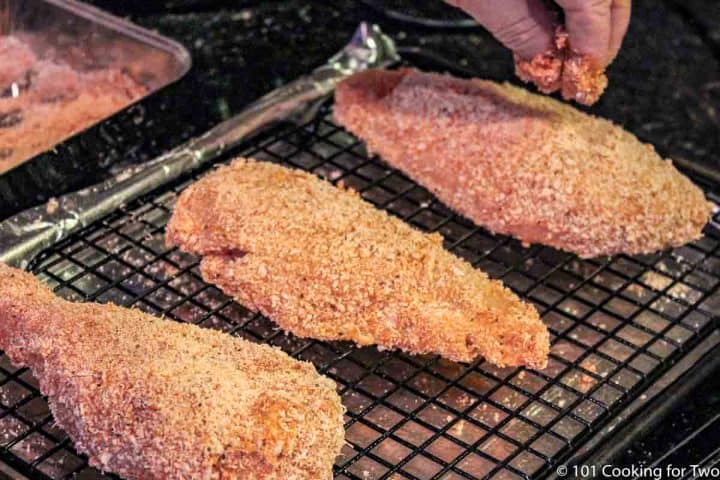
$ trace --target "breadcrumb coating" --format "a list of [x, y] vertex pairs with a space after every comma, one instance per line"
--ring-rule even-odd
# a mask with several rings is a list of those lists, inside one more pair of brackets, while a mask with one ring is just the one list
[[[39, 153], [48, 150], [61, 141], [130, 104], [147, 93], [147, 88], [135, 80], [126, 72], [114, 67], [81, 71], [59, 62], [38, 58], [27, 43], [16, 38], [0, 36], [0, 172], [6, 171]], [[10, 94], [10, 88], [14, 83], [17, 95]]]
[[91, 465], [131, 480], [197, 479], [288, 480], [323, 480], [332, 478], [332, 465], [344, 442], [343, 408], [333, 382], [317, 374], [312, 365], [292, 359], [278, 349], [260, 345], [192, 325], [161, 320], [137, 311], [110, 305], [70, 303], [55, 296], [33, 276], [0, 264], [0, 346], [17, 366], [30, 367], [48, 401], [56, 421], [69, 435], [78, 451], [89, 455]]
[[0, 71], [0, 91], [1, 93], [10, 88], [11, 84], [18, 79], [37, 62], [37, 57], [33, 51], [25, 43], [14, 37], [5, 35], [7, 36], [0, 36], [0, 57], [3, 61]]
[[361, 345], [376, 344], [385, 349], [399, 348], [412, 353], [436, 353], [453, 360], [469, 362], [481, 356], [498, 365], [545, 367], [549, 348], [549, 334], [533, 307], [520, 301], [512, 292], [444, 249], [439, 234], [424, 234], [362, 200], [354, 191], [336, 188], [308, 173], [268, 163], [240, 159], [206, 176], [181, 194], [167, 229], [168, 243], [204, 257], [201, 266], [202, 276], [244, 304], [276, 321], [280, 327], [299, 336], [328, 340], [349, 340]]
[[611, 122], [588, 115], [560, 102], [516, 87], [480, 80], [464, 80], [412, 70], [388, 71], [375, 70], [359, 73], [337, 86], [335, 97], [335, 119], [367, 143], [368, 148], [433, 192], [446, 205], [494, 232], [512, 235], [527, 243], [541, 243], [589, 257], [619, 253], [636, 254], [653, 252], [700, 238], [713, 209], [700, 190], [674, 168], [670, 160], [662, 160], [653, 148]]
[[608, 80], [603, 67], [591, 58], [586, 56], [572, 54], [567, 56], [563, 64], [561, 95], [565, 100], [572, 100], [584, 105], [592, 105], [596, 103], [605, 90], [608, 84]]
[[516, 75], [523, 81], [527, 83], [534, 83], [542, 93], [551, 94], [562, 89], [562, 79], [563, 59], [561, 59], [555, 50], [550, 50], [537, 55], [528, 61], [522, 59], [518, 56], [514, 54]]
[[537, 55], [528, 61], [514, 55], [516, 75], [526, 83], [534, 83], [541, 92], [548, 94], [560, 91], [564, 99], [573, 100], [584, 105], [592, 105], [598, 101], [608, 85], [608, 80], [603, 66], [593, 58], [579, 53], [573, 50], [570, 45], [567, 32], [561, 27], [557, 27], [555, 35], [555, 43], [550, 49]]

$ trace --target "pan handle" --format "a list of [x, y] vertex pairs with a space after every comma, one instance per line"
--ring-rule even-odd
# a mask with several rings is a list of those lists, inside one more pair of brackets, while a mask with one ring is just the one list
[[25, 269], [39, 252], [65, 239], [72, 233], [84, 228], [127, 203], [211, 161], [263, 127], [287, 117], [310, 103], [331, 93], [338, 83], [354, 73], [370, 68], [386, 66], [398, 60], [394, 42], [376, 26], [363, 23], [357, 30], [351, 41], [339, 52], [311, 73], [273, 91], [254, 102], [237, 115], [217, 125], [204, 134], [144, 164], [128, 169], [111, 179], [83, 190], [65, 195], [56, 200], [24, 211], [0, 223], [0, 261]]

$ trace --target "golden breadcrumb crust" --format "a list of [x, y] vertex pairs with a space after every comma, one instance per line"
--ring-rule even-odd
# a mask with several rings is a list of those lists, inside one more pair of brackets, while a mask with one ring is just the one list
[[561, 90], [562, 97], [567, 100], [572, 100], [585, 105], [592, 105], [598, 101], [608, 85], [608, 80], [603, 66], [593, 58], [574, 51], [570, 46], [567, 32], [561, 27], [557, 27], [555, 34], [555, 41], [553, 46], [548, 50], [537, 55], [529, 60], [525, 60], [515, 55], [515, 70], [518, 77], [525, 82], [535, 84], [541, 92], [548, 94]]
[[509, 85], [480, 80], [464, 80], [412, 70], [388, 71], [375, 70], [357, 74], [339, 85], [335, 95], [335, 118], [389, 163], [432, 191], [446, 205], [494, 232], [512, 235], [528, 243], [542, 243], [587, 257], [620, 253], [640, 254], [680, 245], [699, 238], [713, 208], [698, 187], [674, 168], [670, 160], [662, 160], [653, 148], [611, 122], [588, 115], [560, 102]]
[[533, 307], [522, 302], [501, 284], [443, 249], [441, 236], [424, 234], [362, 200], [354, 191], [339, 189], [307, 173], [268, 163], [239, 159], [198, 181], [181, 194], [166, 232], [169, 243], [203, 256], [201, 268], [204, 278], [248, 306], [275, 320], [282, 328], [299, 336], [330, 340], [350, 340], [360, 345], [376, 344], [387, 349], [399, 348], [412, 353], [437, 353], [456, 361], [472, 361], [481, 355], [494, 364], [543, 368], [547, 361], [550, 335]]
[[69, 303], [56, 297], [33, 276], [0, 264], [0, 346], [17, 366], [30, 366], [48, 400], [57, 423], [68, 433], [78, 451], [88, 455], [93, 466], [131, 480], [200, 479], [285, 480], [323, 480], [331, 478], [333, 463], [344, 441], [343, 408], [333, 382], [317, 374], [312, 365], [292, 359], [278, 349], [260, 345], [192, 325], [160, 320], [140, 312], [111, 305]]

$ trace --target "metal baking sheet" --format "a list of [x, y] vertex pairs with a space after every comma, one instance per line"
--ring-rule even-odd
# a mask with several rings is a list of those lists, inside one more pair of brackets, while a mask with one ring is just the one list
[[[197, 177], [188, 177], [126, 206], [45, 252], [29, 269], [65, 297], [81, 301], [113, 302], [256, 341], [277, 345], [295, 357], [313, 362], [319, 371], [335, 380], [348, 412], [346, 418], [347, 444], [336, 464], [336, 479], [505, 479], [545, 477], [616, 419], [632, 401], [642, 398], [661, 376], [716, 330], [716, 313], [720, 304], [720, 233], [710, 227], [704, 239], [677, 249], [647, 256], [621, 256], [586, 260], [542, 246], [525, 247], [509, 237], [493, 235], [450, 211], [428, 192], [366, 151], [362, 143], [331, 122], [332, 104], [327, 104], [314, 119], [302, 125], [282, 127], [250, 143], [238, 153], [303, 169], [359, 190], [364, 198], [422, 230], [442, 233], [447, 248], [505, 283], [537, 306], [552, 334], [552, 352], [548, 368], [539, 372], [523, 369], [500, 369], [482, 361], [467, 366], [431, 356], [416, 356], [298, 338], [281, 333], [271, 321], [244, 308], [201, 280], [197, 258], [164, 246], [164, 228], [179, 192]], [[0, 458], [32, 478], [106, 478], [91, 468], [54, 423], [29, 371], [15, 369], [5, 356], [0, 357]]]

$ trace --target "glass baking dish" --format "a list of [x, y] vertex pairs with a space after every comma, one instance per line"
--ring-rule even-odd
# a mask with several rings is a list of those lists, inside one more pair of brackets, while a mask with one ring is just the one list
[[190, 57], [186, 49], [175, 42], [90, 6], [71, 0], [0, 0], [0, 174], [53, 147], [69, 137], [84, 130], [181, 77], [190, 67]]

